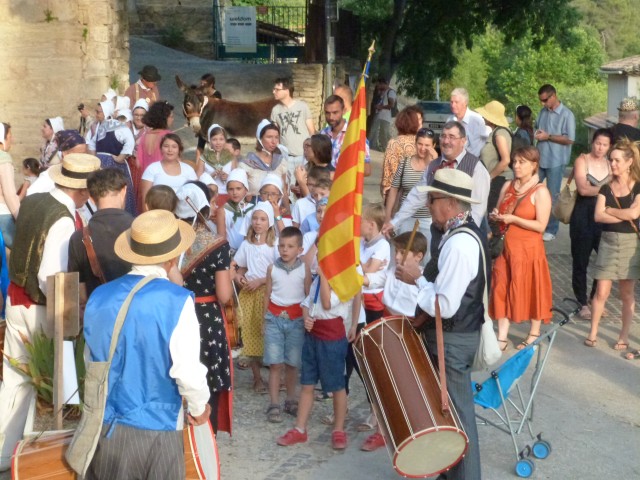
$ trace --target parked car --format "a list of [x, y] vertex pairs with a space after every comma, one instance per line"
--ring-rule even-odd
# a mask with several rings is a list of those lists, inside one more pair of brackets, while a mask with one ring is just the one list
[[423, 110], [423, 127], [432, 129], [438, 136], [442, 131], [442, 129], [448, 117], [452, 115], [452, 113], [449, 102], [445, 102], [422, 100], [417, 102]]

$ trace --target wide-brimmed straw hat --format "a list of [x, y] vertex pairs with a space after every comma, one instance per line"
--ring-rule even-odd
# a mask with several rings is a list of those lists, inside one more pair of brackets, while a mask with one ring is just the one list
[[509, 128], [509, 123], [505, 115], [505, 108], [503, 104], [495, 100], [488, 103], [483, 107], [481, 107], [475, 110], [478, 113], [485, 119], [491, 123], [495, 125], [504, 127]]
[[457, 169], [444, 168], [436, 171], [432, 184], [428, 186], [421, 185], [417, 186], [418, 191], [423, 192], [438, 192], [465, 202], [476, 204], [481, 202], [471, 197], [474, 184], [472, 177], [462, 171]]
[[121, 234], [116, 240], [114, 247], [115, 253], [123, 260], [130, 263], [140, 265], [150, 265], [159, 264], [177, 257], [191, 246], [195, 238], [195, 232], [190, 225], [176, 218], [172, 212], [164, 210], [152, 210], [142, 214], [135, 219], [130, 228]]
[[68, 188], [77, 189], [82, 189], [87, 188], [87, 178], [93, 172], [99, 170], [101, 165], [100, 159], [92, 155], [84, 153], [72, 153], [64, 156], [61, 163], [49, 167], [48, 172], [51, 179], [54, 183]]

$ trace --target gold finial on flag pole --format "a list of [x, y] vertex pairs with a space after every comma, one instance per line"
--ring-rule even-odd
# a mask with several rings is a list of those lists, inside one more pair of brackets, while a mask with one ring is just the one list
[[363, 75], [366, 77], [364, 78], [368, 77], [368, 71], [370, 62], [374, 52], [375, 52], [375, 40], [373, 40], [371, 45], [368, 49], [368, 58], [363, 70]]

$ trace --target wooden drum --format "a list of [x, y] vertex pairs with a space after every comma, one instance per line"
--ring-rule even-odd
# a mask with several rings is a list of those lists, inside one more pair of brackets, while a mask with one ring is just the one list
[[[35, 480], [39, 479], [56, 480], [72, 480], [77, 478], [76, 474], [68, 465], [64, 456], [74, 434], [74, 430], [47, 432], [19, 442], [16, 447], [12, 461], [12, 480]], [[197, 427], [189, 426], [184, 429], [184, 446], [186, 473], [186, 480], [218, 480], [220, 476], [219, 459], [214, 433], [209, 422]]]
[[450, 468], [462, 459], [468, 446], [468, 440], [451, 400], [449, 415], [443, 415], [441, 405], [441, 392], [439, 378], [421, 339], [404, 316], [385, 317], [365, 327], [354, 343], [354, 352], [370, 399], [394, 467], [400, 475], [413, 478], [434, 476]]

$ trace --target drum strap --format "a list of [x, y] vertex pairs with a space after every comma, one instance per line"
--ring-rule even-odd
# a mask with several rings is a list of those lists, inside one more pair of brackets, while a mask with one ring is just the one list
[[443, 328], [438, 296], [436, 294], [435, 303], [435, 313], [436, 333], [436, 337], [438, 361], [438, 365], [441, 388], [441, 406], [442, 414], [446, 416], [449, 415], [450, 411], [447, 386], [446, 380], [445, 363]]

